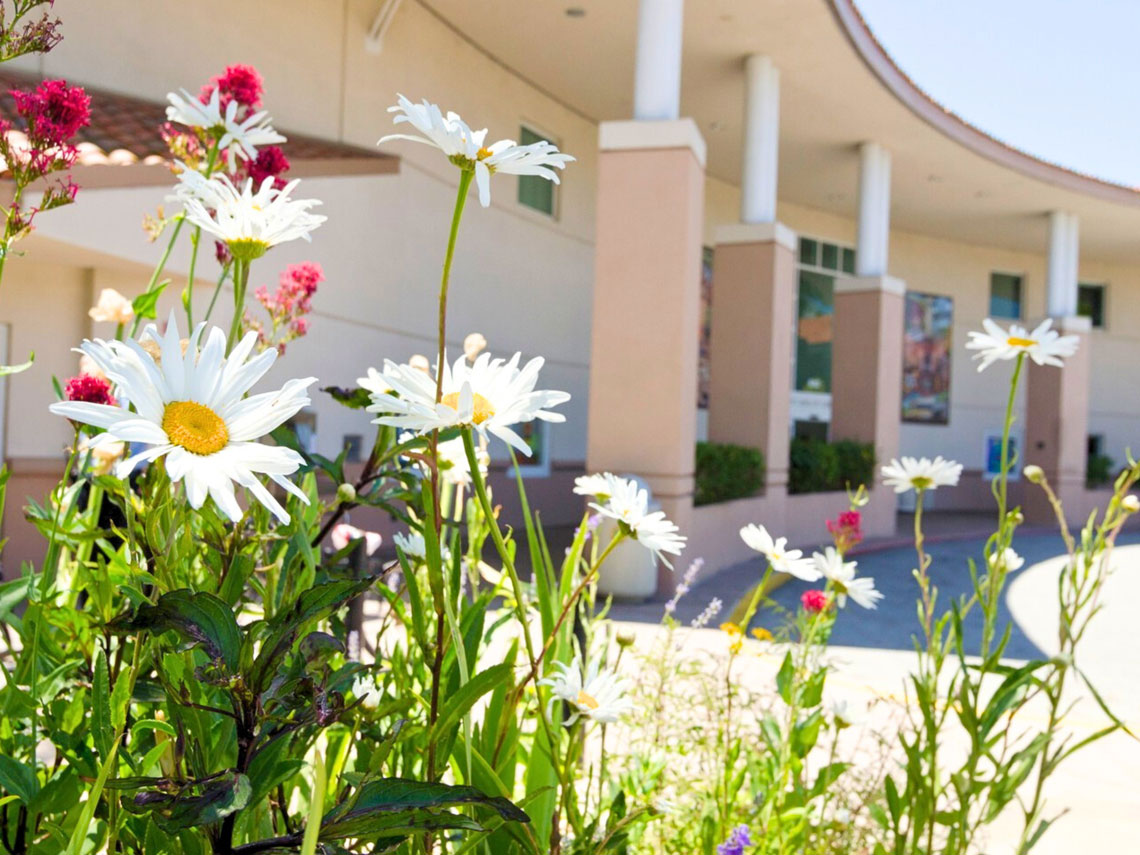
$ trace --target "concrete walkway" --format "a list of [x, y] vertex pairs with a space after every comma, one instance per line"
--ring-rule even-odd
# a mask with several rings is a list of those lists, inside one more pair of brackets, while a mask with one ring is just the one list
[[[1118, 731], [1073, 755], [1047, 785], [1048, 816], [1065, 813], [1034, 848], [1035, 855], [1070, 855], [1075, 852], [1130, 853], [1140, 851], [1140, 742]], [[827, 689], [873, 705], [876, 698], [901, 700], [907, 673], [914, 667], [913, 636], [917, 629], [915, 603], [917, 588], [911, 574], [916, 559], [912, 548], [895, 546], [858, 555], [860, 575], [873, 576], [885, 597], [873, 613], [850, 604], [836, 622], [829, 654], [834, 670]], [[1113, 560], [1114, 570], [1103, 590], [1103, 605], [1082, 644], [1079, 664], [1115, 713], [1140, 735], [1140, 648], [1135, 639], [1136, 609], [1140, 599], [1140, 532], [1122, 533]], [[1014, 629], [1005, 655], [1012, 659], [1029, 659], [1052, 655], [1057, 645], [1056, 583], [1064, 547], [1059, 535], [1029, 532], [1017, 535], [1014, 548], [1026, 559], [1025, 569], [1011, 575], [1002, 606], [1002, 619], [1011, 621]], [[934, 558], [931, 571], [943, 605], [970, 588], [968, 559], [980, 560], [985, 536], [930, 544], [928, 551]], [[763, 568], [759, 559], [732, 568], [696, 586], [677, 608], [677, 617], [687, 623], [714, 597], [724, 600], [726, 612], [758, 581]], [[1074, 742], [1094, 733], [1109, 723], [1086, 687], [1078, 683], [1068, 686], [1072, 707], [1065, 725]], [[663, 601], [638, 604], [615, 604], [611, 616], [640, 635], [654, 633], [661, 618]], [[1011, 855], [1020, 830], [1020, 817], [1009, 810], [988, 828], [983, 850], [990, 855]], [[797, 608], [801, 593], [811, 586], [793, 579], [771, 595], [784, 608]], [[759, 659], [749, 675], [757, 684], [774, 679], [775, 659], [769, 663]], [[1032, 727], [1045, 726], [1044, 711], [1027, 707], [1021, 720]], [[716, 631], [694, 633], [716, 648]], [[968, 620], [967, 630], [976, 638], [980, 621]], [[762, 618], [754, 623], [777, 623], [777, 617]]]

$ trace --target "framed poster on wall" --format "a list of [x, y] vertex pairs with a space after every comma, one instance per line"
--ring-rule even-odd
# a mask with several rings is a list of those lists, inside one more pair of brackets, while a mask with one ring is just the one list
[[944, 425], [949, 423], [949, 408], [951, 373], [953, 302], [951, 297], [913, 292], [907, 292], [905, 300], [902, 393], [902, 421]]

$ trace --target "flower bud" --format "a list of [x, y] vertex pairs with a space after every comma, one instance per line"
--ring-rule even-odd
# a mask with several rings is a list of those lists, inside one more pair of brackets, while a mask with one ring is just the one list
[[1045, 479], [1045, 475], [1043, 470], [1040, 466], [1031, 464], [1024, 468], [1023, 473], [1027, 480], [1033, 483], [1038, 484], [1044, 483]]
[[1121, 504], [1123, 510], [1128, 513], [1135, 513], [1140, 511], [1140, 498], [1133, 494], [1129, 494], [1122, 499]]
[[132, 302], [114, 289], [106, 288], [100, 292], [96, 305], [89, 310], [88, 314], [91, 319], [98, 322], [108, 322], [118, 324], [124, 324], [130, 321], [134, 316]]
[[470, 334], [464, 339], [463, 348], [465, 356], [472, 363], [487, 346], [487, 339], [481, 334], [476, 332]]
[[431, 368], [430, 363], [427, 357], [421, 354], [414, 354], [409, 360], [409, 365], [426, 373], [431, 373]]
[[617, 643], [620, 647], [627, 648], [632, 647], [635, 642], [635, 635], [631, 632], [628, 631], [624, 632], [618, 632], [616, 636]]
[[355, 501], [357, 496], [355, 487], [349, 483], [341, 483], [337, 489], [337, 499], [339, 503], [350, 503]]

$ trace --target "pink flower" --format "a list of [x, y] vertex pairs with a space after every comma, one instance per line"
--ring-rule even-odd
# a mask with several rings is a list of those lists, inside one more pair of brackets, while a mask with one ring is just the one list
[[259, 331], [259, 342], [262, 347], [276, 347], [282, 354], [287, 343], [306, 334], [309, 330], [309, 320], [305, 317], [312, 309], [312, 300], [320, 282], [324, 281], [324, 274], [319, 264], [307, 262], [287, 266], [280, 276], [277, 289], [271, 294], [264, 285], [255, 289], [254, 296], [269, 316], [268, 332], [264, 323], [247, 315], [245, 320], [246, 328]]
[[811, 589], [804, 592], [801, 597], [801, 602], [803, 607], [807, 612], [815, 614], [824, 611], [828, 606], [828, 599], [825, 591], [817, 589]]
[[34, 142], [59, 147], [68, 145], [72, 137], [90, 122], [90, 98], [81, 86], [68, 87], [64, 80], [44, 80], [32, 91], [11, 90], [18, 114], [28, 123], [29, 136]]
[[340, 523], [332, 529], [330, 536], [333, 547], [338, 551], [342, 550], [353, 541], [363, 538], [366, 554], [370, 556], [381, 546], [382, 538], [378, 532], [365, 531], [345, 523]]
[[65, 386], [65, 395], [68, 401], [76, 401], [113, 406], [117, 403], [111, 393], [111, 384], [107, 379], [87, 374], [82, 374], [68, 380]]
[[232, 101], [236, 101], [250, 110], [256, 110], [260, 107], [263, 93], [263, 78], [257, 70], [250, 65], [237, 64], [227, 66], [223, 74], [216, 76], [202, 88], [199, 97], [203, 104], [208, 102], [216, 88], [220, 94], [219, 102], [223, 109]]
[[840, 514], [836, 520], [828, 520], [826, 524], [838, 551], [843, 553], [862, 542], [864, 536], [861, 527], [861, 516], [859, 511], [851, 510]]
[[286, 182], [280, 176], [290, 168], [290, 162], [279, 146], [267, 146], [260, 149], [256, 158], [248, 164], [247, 172], [255, 187], [260, 187], [266, 179], [273, 178], [275, 187], [279, 189], [285, 186]]

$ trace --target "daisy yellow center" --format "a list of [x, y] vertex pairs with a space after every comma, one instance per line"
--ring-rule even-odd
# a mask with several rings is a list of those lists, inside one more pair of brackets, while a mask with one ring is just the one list
[[[490, 402], [481, 394], [475, 393], [473, 397], [473, 409], [472, 422], [477, 425], [493, 417], [495, 413], [494, 409]], [[441, 403], [457, 411], [459, 407], [459, 393], [453, 392], [442, 396]]]
[[228, 431], [223, 419], [207, 406], [191, 401], [176, 401], [166, 405], [163, 416], [162, 427], [171, 443], [181, 447], [194, 454], [205, 456], [217, 453], [227, 446], [229, 439]]
[[236, 238], [228, 241], [227, 245], [232, 255], [238, 260], [247, 262], [263, 257], [270, 245], [264, 241], [253, 238]]
[[1017, 337], [1009, 337], [1007, 340], [1007, 344], [1012, 347], [1028, 348], [1037, 344], [1038, 342], [1032, 339]]
[[595, 710], [599, 708], [599, 702], [591, 695], [581, 690], [578, 694], [576, 701], [576, 705], [580, 708]]
[[492, 152], [487, 147], [483, 147], [478, 150], [476, 156], [477, 160], [484, 160], [492, 155]]
[[911, 478], [911, 483], [914, 488], [919, 490], [923, 490], [932, 486], [933, 481], [930, 477], [924, 476], [915, 476]]

